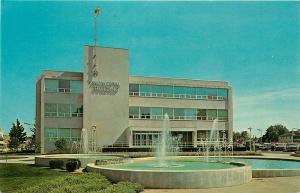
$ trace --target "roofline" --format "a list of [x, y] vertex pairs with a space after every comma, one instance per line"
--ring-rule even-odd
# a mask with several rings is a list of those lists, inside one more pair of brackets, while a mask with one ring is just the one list
[[[116, 49], [120, 49], [128, 51], [130, 49], [126, 48], [120, 48], [105, 46], [98, 46], [98, 45], [95, 47], [105, 48]], [[89, 45], [85, 44], [84, 46], [90, 47], [94, 47], [94, 45]]]
[[181, 78], [166, 77], [152, 76], [130, 76], [128, 77], [141, 78], [153, 78], [166, 79], [170, 79], [181, 80], [196, 81], [212, 82], [218, 82], [227, 83], [228, 85], [228, 81], [218, 80], [205, 80], [197, 79]]
[[46, 69], [48, 70], [43, 70], [43, 73], [48, 71], [51, 72], [57, 72], [70, 73], [79, 73], [83, 74], [83, 72], [75, 71], [68, 71], [54, 70], [50, 70]]

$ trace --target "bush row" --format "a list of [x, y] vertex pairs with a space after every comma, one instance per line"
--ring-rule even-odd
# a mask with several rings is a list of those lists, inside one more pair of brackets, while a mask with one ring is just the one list
[[70, 174], [66, 176], [56, 178], [36, 185], [22, 190], [16, 191], [16, 193], [46, 193], [44, 192], [51, 193], [81, 193], [85, 192], [94, 193], [138, 193], [143, 191], [143, 187], [139, 184], [127, 182], [121, 182], [112, 185], [105, 177], [99, 174], [91, 173], [84, 173], [80, 174]]

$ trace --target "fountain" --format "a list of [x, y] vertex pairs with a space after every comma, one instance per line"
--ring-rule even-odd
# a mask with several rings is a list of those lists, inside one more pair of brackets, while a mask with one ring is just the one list
[[[101, 173], [111, 180], [116, 182], [121, 181], [129, 181], [141, 183], [147, 188], [204, 188], [230, 186], [243, 184], [249, 182], [252, 178], [251, 167], [241, 163], [233, 163], [215, 162], [216, 158], [213, 162], [209, 161], [202, 161], [198, 158], [195, 159], [193, 156], [175, 156], [176, 152], [179, 148], [179, 142], [181, 138], [172, 136], [170, 132], [170, 125], [169, 116], [165, 113], [161, 134], [156, 144], [157, 148], [156, 157], [148, 158], [139, 158], [131, 159], [127, 162], [110, 164], [104, 165], [88, 164], [87, 170], [93, 172]], [[221, 144], [219, 136], [218, 123], [217, 119], [213, 121], [212, 131], [209, 139], [206, 143], [206, 159], [208, 160], [210, 148], [213, 148], [214, 158], [216, 156], [215, 152], [221, 150]], [[217, 158], [221, 158], [219, 154]], [[173, 156], [170, 156], [171, 151]]]
[[88, 131], [84, 128], [82, 128], [81, 135], [80, 143], [80, 147], [79, 152], [83, 154], [88, 154], [89, 152], [88, 136]]

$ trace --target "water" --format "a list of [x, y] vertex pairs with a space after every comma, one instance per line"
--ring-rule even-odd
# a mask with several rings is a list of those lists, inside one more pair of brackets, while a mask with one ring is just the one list
[[170, 171], [174, 171], [199, 170], [209, 170], [226, 169], [230, 168], [239, 167], [240, 166], [232, 164], [217, 162], [207, 162], [199, 161], [199, 159], [191, 159], [177, 158], [174, 160], [168, 160], [168, 163], [173, 163], [168, 165], [168, 167], [157, 167], [157, 162], [156, 160], [136, 161], [126, 163], [106, 165], [105, 167], [108, 168], [122, 169], [139, 170], [149, 170], [160, 171], [165, 170]]
[[248, 159], [244, 158], [242, 159], [234, 158], [233, 161], [240, 162], [244, 163], [251, 166], [253, 170], [258, 169], [299, 169], [300, 171], [300, 162], [294, 161], [280, 160], [276, 160], [258, 159]]
[[84, 128], [83, 127], [81, 133], [80, 146], [79, 153], [86, 154], [90, 153], [89, 152], [88, 139], [88, 131]]

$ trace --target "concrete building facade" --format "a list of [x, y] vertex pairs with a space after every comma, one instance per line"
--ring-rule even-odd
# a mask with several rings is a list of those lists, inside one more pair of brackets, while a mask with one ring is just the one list
[[84, 46], [84, 73], [73, 72], [45, 71], [38, 79], [36, 85], [36, 120], [37, 134], [41, 147], [41, 153], [50, 153], [55, 150], [54, 141], [62, 137], [72, 141], [79, 141], [82, 128], [88, 129], [89, 133], [91, 150], [96, 151], [104, 147], [122, 147], [137, 148], [154, 147], [160, 136], [164, 117], [167, 113], [170, 120], [170, 128], [172, 136], [178, 138], [182, 147], [196, 147], [209, 138], [211, 129], [215, 126], [221, 139], [232, 140], [232, 124], [233, 120], [232, 89], [226, 81], [212, 81], [151, 77], [128, 76], [128, 50], [113, 48]]

